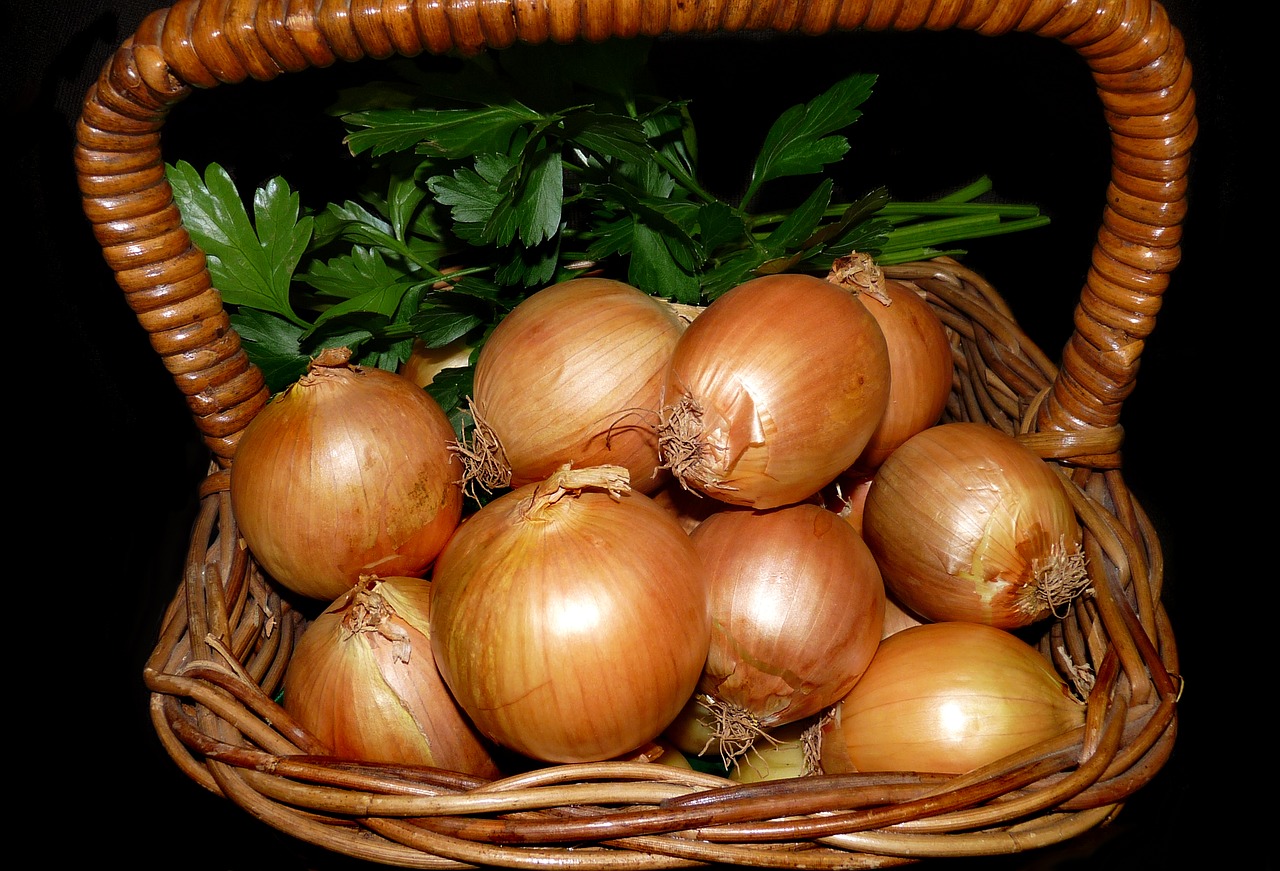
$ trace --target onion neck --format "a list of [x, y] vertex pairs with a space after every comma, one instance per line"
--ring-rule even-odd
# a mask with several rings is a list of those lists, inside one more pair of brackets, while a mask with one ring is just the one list
[[885, 306], [892, 304], [886, 288], [886, 280], [881, 268], [869, 254], [854, 252], [835, 259], [826, 280], [855, 294], [864, 294], [875, 299]]
[[575, 469], [569, 464], [565, 464], [545, 480], [537, 485], [522, 510], [523, 519], [536, 522], [544, 519], [548, 509], [567, 495], [576, 495], [587, 489], [605, 491], [612, 499], [619, 500], [622, 494], [630, 492], [629, 473], [625, 466], [605, 465]]
[[341, 622], [345, 639], [369, 632], [376, 633], [392, 643], [394, 659], [407, 663], [410, 658], [410, 644], [409, 635], [405, 628], [392, 621], [397, 615], [395, 610], [383, 595], [377, 589], [381, 582], [376, 576], [364, 576], [359, 581], [347, 606]]

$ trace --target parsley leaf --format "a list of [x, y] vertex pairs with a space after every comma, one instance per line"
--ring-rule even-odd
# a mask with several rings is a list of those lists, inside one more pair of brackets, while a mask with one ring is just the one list
[[257, 190], [253, 198], [255, 219], [251, 221], [230, 175], [216, 163], [209, 166], [202, 181], [198, 171], [187, 162], [167, 167], [167, 176], [182, 207], [184, 222], [193, 240], [205, 251], [213, 282], [228, 305], [245, 305], [278, 314], [303, 327], [308, 322], [293, 311], [290, 293], [293, 273], [311, 238], [312, 218], [299, 216], [299, 197], [278, 177]]
[[864, 74], [856, 74], [843, 80], [807, 104], [792, 106], [769, 129], [754, 166], [750, 183], [743, 201], [750, 202], [763, 184], [778, 178], [819, 172], [827, 165], [841, 159], [850, 148], [847, 138], [831, 135], [853, 124], [862, 114], [857, 108], [869, 98], [876, 76]]
[[[753, 276], [786, 271], [824, 272], [834, 258], [858, 250], [886, 264], [963, 251], [938, 247], [984, 236], [1028, 230], [1048, 222], [1034, 206], [980, 202], [991, 186], [987, 177], [929, 203], [896, 203], [882, 187], [851, 203], [837, 202], [829, 167], [852, 151], [845, 131], [859, 119], [877, 76], [854, 74], [781, 113], [758, 144], [741, 197], [728, 201], [704, 187], [699, 174], [699, 141], [689, 103], [646, 91], [647, 60], [652, 41], [631, 38], [600, 43], [517, 45], [464, 58], [402, 58], [384, 65], [399, 81], [372, 81], [339, 91], [330, 109], [346, 126], [345, 146], [368, 174], [358, 188], [307, 212], [284, 178], [272, 178], [253, 192], [251, 214], [229, 173], [215, 163], [201, 173], [184, 161], [165, 168], [187, 228], [203, 252], [246, 351], [276, 392], [303, 375], [311, 355], [323, 347], [347, 345], [358, 363], [396, 370], [418, 340], [433, 348], [464, 341], [476, 353], [503, 317], [538, 288], [587, 272], [620, 278], [657, 297], [702, 306]], [[444, 371], [429, 387], [461, 435], [472, 424], [466, 406], [474, 371], [468, 366]], [[802, 200], [763, 215], [752, 208], [763, 187], [781, 178], [810, 177], [785, 189]]]

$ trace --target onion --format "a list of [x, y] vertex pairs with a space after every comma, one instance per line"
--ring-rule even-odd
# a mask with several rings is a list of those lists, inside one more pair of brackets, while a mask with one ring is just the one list
[[886, 340], [891, 377], [888, 403], [884, 413], [855, 465], [864, 472], [873, 471], [907, 438], [939, 421], [952, 389], [954, 367], [949, 337], [942, 321], [914, 284], [886, 278], [864, 254], [837, 259], [828, 280], [857, 291], [856, 297], [875, 318]]
[[1069, 497], [1057, 474], [1037, 454], [1007, 433], [979, 423], [949, 423], [928, 428], [905, 442], [878, 469], [866, 500], [863, 517], [863, 533], [881, 568], [887, 589], [905, 606], [930, 621], [966, 620], [1015, 629], [1059, 612], [1089, 584], [1081, 546], [1082, 532]]
[[726, 507], [725, 503], [706, 497], [695, 491], [688, 490], [668, 478], [666, 483], [650, 495], [660, 506], [672, 513], [683, 529], [690, 533], [706, 517]]
[[676, 716], [695, 688], [708, 652], [710, 628], [705, 572], [689, 537], [670, 514], [645, 495], [630, 491], [621, 467], [598, 467], [579, 470], [563, 469], [543, 483], [526, 485], [491, 501], [461, 524], [433, 570], [432, 644], [441, 673], [457, 700], [485, 736], [533, 759], [557, 762], [597, 761], [617, 757], [655, 739]]
[[822, 503], [845, 519], [861, 536], [863, 521], [863, 516], [866, 500], [872, 481], [872, 475], [847, 472], [837, 477], [834, 482], [823, 490], [821, 494]]
[[882, 631], [882, 640], [906, 628], [917, 625], [921, 625], [924, 621], [914, 614], [897, 603], [892, 596], [886, 594], [886, 601], [885, 616]]
[[669, 742], [685, 754], [692, 756], [720, 755], [721, 751], [717, 727], [717, 711], [719, 707], [714, 699], [704, 693], [694, 692], [662, 734], [662, 739]]
[[476, 425], [467, 457], [467, 477], [490, 490], [542, 481], [566, 463], [581, 467], [609, 464], [627, 468], [633, 488], [649, 493], [660, 485], [656, 422], [667, 361], [686, 323], [665, 303], [625, 283], [601, 278], [578, 278], [547, 287], [529, 296], [504, 317], [481, 348], [476, 362], [472, 408]]
[[466, 367], [469, 363], [472, 347], [464, 336], [437, 348], [428, 347], [421, 339], [415, 339], [409, 356], [399, 368], [399, 373], [419, 387], [425, 387], [431, 384], [439, 373], [446, 369]]
[[1007, 631], [979, 623], [944, 622], [907, 628], [882, 641], [873, 661], [852, 691], [840, 702], [822, 738], [822, 767], [826, 774], [855, 771], [907, 771], [950, 774], [965, 772], [1059, 735], [1084, 723], [1085, 706], [1071, 695], [1070, 688], [1035, 649]]
[[662, 461], [684, 485], [731, 504], [763, 509], [799, 502], [814, 494], [852, 464], [862, 452], [884, 412], [889, 396], [889, 359], [885, 339], [875, 319], [854, 295], [816, 276], [781, 274], [751, 279], [719, 297], [691, 322], [676, 344], [668, 375], [660, 433]]
[[657, 763], [686, 770], [692, 770], [692, 766], [682, 752], [673, 743], [660, 738], [643, 745], [613, 761]]
[[869, 664], [881, 638], [885, 597], [880, 574], [869, 549], [852, 527], [835, 513], [814, 504], [805, 503], [764, 511], [728, 509], [705, 518], [689, 536], [706, 569], [710, 592], [712, 627], [710, 647], [698, 690], [716, 718], [720, 752], [727, 765], [752, 747], [760, 733], [826, 710], [851, 690]]
[[728, 773], [729, 779], [739, 783], [754, 783], [814, 775], [820, 773], [821, 721], [820, 717], [811, 717], [771, 729], [755, 742], [750, 752], [737, 759]]
[[310, 623], [297, 642], [285, 673], [283, 705], [288, 712], [338, 756], [366, 761], [435, 766], [490, 778], [500, 774], [487, 746], [457, 706], [437, 671], [429, 643], [430, 583], [419, 578], [369, 576], [343, 594]]
[[462, 509], [462, 466], [450, 448], [456, 435], [444, 411], [427, 393], [393, 372], [349, 364], [347, 348], [324, 351], [314, 359], [305, 375], [270, 401], [244, 429], [230, 473], [230, 500], [242, 536], [263, 570], [284, 587], [311, 598], [330, 601], [354, 585], [363, 574], [418, 575], [425, 573], [460, 521]]

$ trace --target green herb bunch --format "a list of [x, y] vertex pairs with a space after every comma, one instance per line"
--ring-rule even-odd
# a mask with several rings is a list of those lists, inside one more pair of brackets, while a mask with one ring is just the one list
[[[401, 76], [340, 92], [332, 110], [343, 121], [352, 158], [368, 162], [367, 182], [357, 197], [309, 211], [284, 179], [276, 176], [252, 193], [252, 217], [229, 174], [215, 163], [201, 173], [185, 161], [167, 167], [189, 233], [206, 253], [214, 281], [250, 356], [275, 392], [296, 380], [319, 349], [346, 344], [356, 362], [394, 370], [408, 357], [415, 338], [434, 349], [462, 339], [477, 350], [493, 326], [528, 294], [557, 281], [588, 273], [606, 274], [673, 302], [702, 306], [754, 275], [790, 271], [826, 272], [834, 258], [858, 251], [884, 265], [964, 252], [951, 246], [962, 240], [1029, 229], [1048, 222], [1034, 206], [978, 202], [991, 186], [986, 178], [932, 202], [896, 203], [882, 187], [848, 203], [832, 202], [835, 186], [828, 170], [851, 150], [844, 131], [857, 121], [875, 83], [875, 75], [855, 74], [780, 115], [763, 136], [741, 194], [729, 200], [703, 188], [699, 180], [698, 139], [688, 103], [652, 95], [644, 86], [650, 42], [638, 39], [563, 46], [517, 46], [435, 66], [409, 61], [385, 65]], [[471, 385], [471, 367], [446, 370], [428, 388], [460, 428]], [[796, 201], [787, 208], [753, 211], [763, 189], [786, 178]]]

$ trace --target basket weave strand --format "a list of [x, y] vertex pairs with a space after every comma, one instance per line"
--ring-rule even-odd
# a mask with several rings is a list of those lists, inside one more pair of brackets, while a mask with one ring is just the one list
[[[1161, 601], [1164, 567], [1158, 536], [1121, 475], [1121, 413], [1179, 255], [1189, 154], [1196, 135], [1195, 102], [1183, 41], [1159, 4], [1140, 0], [885, 0], [753, 2], [742, 0], [314, 0], [182, 0], [149, 16], [118, 49], [86, 96], [77, 128], [76, 170], [87, 216], [122, 292], [183, 396], [211, 457], [182, 579], [145, 670], [154, 727], [166, 751], [191, 780], [299, 839], [347, 856], [402, 867], [450, 868], [473, 864], [519, 867], [670, 868], [708, 862], [775, 867], [888, 868], [924, 857], [999, 855], [1059, 842], [1106, 823], [1165, 764], [1176, 735], [1177, 649]], [[1000, 294], [979, 275], [946, 258], [886, 270], [920, 288], [951, 332], [957, 376], [945, 419], [980, 421], [1017, 435], [1063, 474], [1084, 528], [1093, 590], [1046, 630], [1039, 649], [1063, 674], [1091, 677], [1086, 723], [1080, 729], [964, 775], [830, 775], [742, 787], [709, 775], [653, 764], [617, 763], [550, 767], [489, 784], [457, 773], [335, 760], [273, 701], [304, 619], [261, 573], [239, 541], [225, 486], [239, 436], [269, 398], [262, 374], [250, 363], [164, 177], [160, 133], [172, 108], [198, 91], [369, 58], [471, 52], [526, 43], [758, 31], [817, 35], [853, 31], [965, 30], [989, 36], [1028, 32], [1072, 47], [1092, 73], [1111, 142], [1111, 172], [1097, 237], [1068, 340], [1057, 364], [1028, 339]]]

